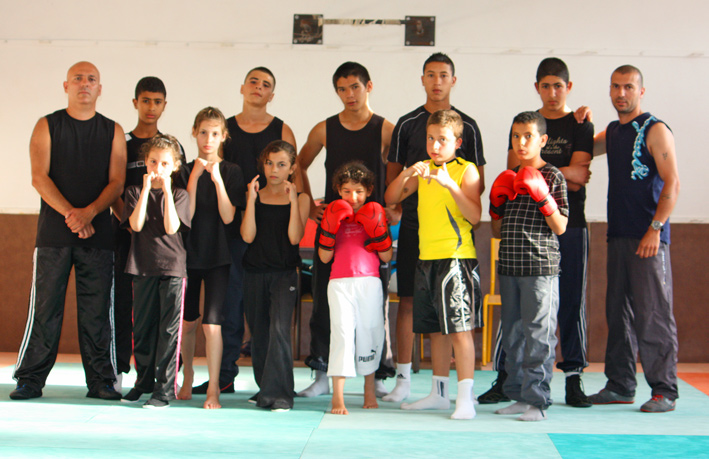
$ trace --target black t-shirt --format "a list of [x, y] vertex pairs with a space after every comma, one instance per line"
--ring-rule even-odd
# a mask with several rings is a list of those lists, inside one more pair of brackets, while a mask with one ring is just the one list
[[[400, 164], [408, 168], [417, 162], [430, 159], [427, 152], [426, 133], [426, 124], [431, 114], [422, 106], [402, 117], [398, 121], [393, 133], [388, 157], [388, 161]], [[480, 131], [475, 120], [454, 107], [450, 107], [462, 117], [464, 125], [463, 142], [455, 155], [474, 163], [478, 167], [485, 165], [482, 140]], [[417, 213], [418, 195], [414, 193], [402, 202], [402, 225], [412, 228], [418, 228], [418, 217]]]
[[[90, 120], [76, 120], [63, 109], [46, 116], [51, 142], [49, 177], [62, 195], [74, 208], [84, 208], [96, 200], [109, 183], [109, 173], [115, 128], [115, 123], [97, 112]], [[69, 229], [65, 222], [65, 217], [41, 199], [36, 242], [36, 247], [55, 247], [78, 246], [112, 250], [113, 246], [113, 232], [111, 224], [110, 210], [106, 209], [94, 217], [91, 223], [95, 231], [94, 235], [86, 239], [81, 239]]]
[[237, 164], [241, 168], [245, 184], [249, 183], [255, 176], [260, 174], [259, 183], [261, 189], [267, 185], [266, 177], [258, 170], [258, 157], [265, 147], [272, 141], [282, 139], [283, 121], [275, 116], [271, 122], [265, 129], [257, 133], [250, 133], [246, 132], [239, 127], [235, 115], [227, 120], [227, 126], [230, 138], [224, 143], [223, 152], [223, 158], [227, 161]]
[[[548, 140], [546, 145], [542, 150], [540, 158], [557, 168], [568, 167], [575, 151], [581, 151], [588, 152], [592, 160], [594, 137], [594, 125], [586, 120], [580, 125], [576, 120], [572, 112], [563, 117], [556, 119], [546, 119]], [[567, 227], [586, 227], [585, 210], [586, 190], [585, 186], [577, 191], [568, 191], [569, 211], [569, 218]], [[511, 147], [511, 135], [508, 145], [508, 151]]]
[[[151, 189], [148, 200], [144, 225], [140, 232], [132, 231], [131, 246], [126, 265], [125, 273], [146, 277], [161, 276], [186, 277], [186, 250], [181, 233], [189, 231], [191, 222], [189, 196], [185, 189], [179, 188], [173, 188], [172, 193], [180, 225], [177, 233], [170, 235], [166, 234], [164, 222], [164, 205], [165, 197], [162, 189]], [[121, 228], [130, 228], [129, 217], [133, 212], [140, 196], [141, 186], [129, 186], [125, 192], [125, 202]]]
[[367, 124], [361, 129], [354, 131], [345, 128], [340, 121], [339, 114], [326, 119], [326, 147], [327, 153], [325, 161], [326, 177], [325, 204], [340, 198], [332, 186], [334, 174], [341, 165], [351, 161], [361, 161], [375, 174], [374, 190], [368, 200], [384, 204], [383, 196], [385, 191], [386, 168], [382, 158], [382, 141], [381, 137], [384, 118], [378, 115], [373, 114]]
[[[191, 269], [208, 269], [231, 264], [231, 258], [228, 241], [234, 237], [233, 231], [237, 231], [240, 224], [241, 212], [245, 207], [245, 187], [241, 171], [238, 165], [223, 160], [219, 164], [221, 174], [230, 203], [236, 207], [234, 222], [228, 227], [224, 223], [219, 213], [216, 189], [209, 172], [205, 171], [198, 180], [196, 204], [196, 209], [191, 224], [191, 230], [187, 239], [187, 266]], [[182, 167], [178, 181], [185, 189], [194, 166], [194, 160]]]
[[[137, 186], [142, 188], [143, 182], [143, 177], [147, 172], [147, 168], [144, 161], [139, 160], [140, 150], [143, 144], [149, 140], [149, 138], [140, 138], [135, 136], [132, 131], [125, 134], [127, 149], [126, 175], [124, 187], [123, 199], [125, 203], [125, 193], [130, 186]], [[117, 245], [129, 244], [131, 237], [129, 232], [123, 227], [119, 227], [122, 216], [117, 216], [113, 220]], [[179, 144], [181, 156], [182, 164], [186, 164], [186, 159], [184, 150], [181, 144]]]
[[291, 244], [288, 235], [288, 228], [290, 220], [291, 204], [279, 205], [263, 204], [258, 196], [255, 202], [255, 219], [257, 231], [253, 242], [249, 244], [243, 259], [244, 270], [252, 272], [270, 272], [294, 269], [300, 265], [299, 246]]

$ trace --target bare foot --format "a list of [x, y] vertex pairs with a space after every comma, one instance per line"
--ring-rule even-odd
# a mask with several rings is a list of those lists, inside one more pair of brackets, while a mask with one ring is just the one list
[[379, 407], [376, 397], [374, 394], [369, 395], [365, 393], [363, 408], [366, 409], [375, 409]]
[[376, 396], [375, 383], [374, 378], [374, 374], [365, 376], [364, 395], [364, 400], [363, 409], [375, 409], [379, 407]]
[[218, 409], [222, 407], [219, 401], [219, 392], [214, 393], [209, 391], [208, 391], [206, 400], [203, 406], [204, 409]]
[[349, 414], [349, 413], [345, 405], [344, 398], [343, 390], [344, 382], [344, 378], [337, 377], [333, 379], [333, 384], [334, 390], [332, 398], [332, 407], [331, 414], [345, 415]]
[[191, 386], [183, 386], [180, 390], [176, 397], [179, 400], [190, 400], [192, 399], [192, 395]]
[[194, 372], [188, 373], [183, 367], [183, 383], [178, 392], [176, 398], [180, 400], [192, 400], [192, 388], [194, 376]]
[[333, 407], [331, 411], [332, 414], [343, 415], [348, 415], [349, 413], [344, 404], [345, 403], [339, 404], [335, 404], [333, 400]]

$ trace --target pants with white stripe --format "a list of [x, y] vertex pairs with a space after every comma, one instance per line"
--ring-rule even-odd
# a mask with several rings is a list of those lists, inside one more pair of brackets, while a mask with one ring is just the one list
[[[567, 228], [566, 232], [558, 237], [560, 248], [561, 258], [559, 282], [559, 308], [557, 316], [562, 360], [557, 363], [556, 367], [565, 372], [582, 372], [584, 368], [588, 366], [586, 349], [587, 341], [586, 300], [586, 278], [588, 251], [588, 230], [584, 227]], [[505, 354], [501, 344], [502, 340], [501, 325], [498, 330], [493, 361], [493, 368], [498, 371], [505, 371]]]
[[56, 360], [62, 325], [67, 284], [71, 268], [74, 267], [76, 283], [78, 334], [80, 351], [87, 385], [90, 389], [115, 382], [115, 353], [112, 349], [112, 305], [113, 251], [86, 247], [42, 247], [35, 249], [33, 282], [30, 295], [28, 319], [13, 378], [19, 382], [41, 389]]
[[134, 387], [144, 393], [153, 393], [152, 397], [161, 400], [175, 400], [176, 379], [178, 368], [177, 361], [179, 336], [181, 336], [182, 312], [186, 282], [184, 278], [167, 276], [135, 276], [133, 282], [134, 298], [134, 352], [137, 376]]
[[550, 393], [550, 385], [555, 357], [557, 313], [559, 303], [558, 276], [510, 276], [500, 275], [500, 290], [502, 303], [501, 318], [503, 333], [502, 343], [506, 354], [505, 366], [508, 375], [503, 388], [506, 395], [512, 399], [545, 409], [552, 404]]

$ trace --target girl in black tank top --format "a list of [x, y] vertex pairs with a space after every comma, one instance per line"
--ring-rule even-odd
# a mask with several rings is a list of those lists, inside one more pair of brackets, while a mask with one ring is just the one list
[[259, 166], [266, 178], [267, 184], [263, 189], [259, 189], [258, 175], [249, 183], [246, 209], [241, 226], [241, 236], [249, 246], [244, 256], [244, 306], [247, 321], [252, 334], [252, 360], [254, 376], [260, 392], [254, 396], [257, 406], [277, 411], [289, 410], [293, 405], [294, 386], [291, 347], [291, 323], [293, 311], [297, 300], [297, 275], [296, 268], [299, 264], [298, 245], [303, 235], [310, 208], [310, 199], [305, 193], [297, 194], [295, 185], [288, 180], [295, 170], [296, 151], [288, 142], [278, 140], [269, 143], [259, 157]]

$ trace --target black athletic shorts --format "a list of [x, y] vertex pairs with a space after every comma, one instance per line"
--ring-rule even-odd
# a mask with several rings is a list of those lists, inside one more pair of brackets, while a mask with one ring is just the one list
[[477, 259], [445, 259], [441, 260], [419, 260], [417, 265], [415, 281], [416, 288], [414, 292], [413, 305], [413, 328], [415, 333], [439, 333], [446, 334], [469, 331], [473, 329], [475, 312], [475, 293], [473, 277], [473, 272], [477, 264]]

